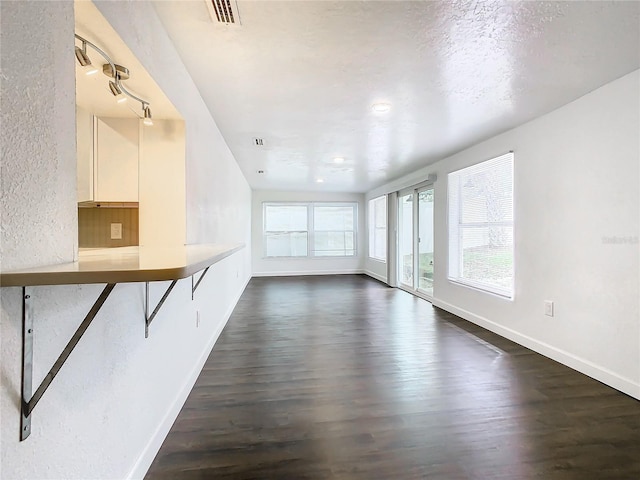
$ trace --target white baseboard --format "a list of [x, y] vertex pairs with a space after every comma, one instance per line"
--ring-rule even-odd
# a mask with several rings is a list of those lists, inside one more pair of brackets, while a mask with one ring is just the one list
[[558, 348], [537, 340], [496, 323], [486, 318], [437, 299], [433, 299], [433, 305], [449, 312], [517, 343], [538, 353], [554, 360], [603, 383], [630, 396], [640, 400], [640, 385], [632, 380], [621, 376], [607, 369]]
[[193, 368], [186, 377], [186, 379], [168, 410], [154, 433], [126, 478], [130, 480], [142, 480], [146, 474], [188, 397], [200, 373], [214, 346], [227, 323], [236, 305], [249, 282], [252, 277], [248, 277], [244, 285], [231, 303], [224, 316], [223, 320], [218, 327], [205, 347]]
[[386, 284], [387, 283], [387, 279], [386, 276], [383, 276], [368, 270], [364, 270], [364, 272], [363, 273], [369, 276]]
[[366, 273], [361, 269], [351, 269], [347, 270], [316, 270], [294, 271], [285, 271], [263, 272], [254, 272], [252, 277], [267, 277], [290, 276], [304, 276], [327, 275], [361, 274]]

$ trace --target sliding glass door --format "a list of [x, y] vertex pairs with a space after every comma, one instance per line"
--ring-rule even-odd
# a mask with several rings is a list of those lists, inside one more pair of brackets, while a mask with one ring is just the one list
[[433, 219], [434, 192], [433, 186], [429, 185], [400, 192], [398, 198], [398, 279], [400, 287], [415, 294], [431, 299], [433, 295], [434, 250]]
[[433, 295], [433, 258], [434, 250], [433, 245], [434, 241], [433, 228], [433, 202], [434, 194], [433, 187], [428, 187], [417, 191], [418, 203], [418, 214], [417, 218], [418, 226], [418, 274], [416, 287], [418, 291], [431, 298]]
[[399, 282], [401, 286], [413, 288], [414, 278], [413, 271], [414, 273], [414, 231], [413, 227], [414, 223], [413, 216], [413, 193], [398, 197], [399, 201], [398, 224], [398, 248], [399, 256], [398, 267]]

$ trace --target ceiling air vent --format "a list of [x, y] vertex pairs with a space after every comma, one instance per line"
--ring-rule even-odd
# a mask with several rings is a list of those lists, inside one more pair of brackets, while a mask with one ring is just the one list
[[236, 0], [205, 0], [213, 22], [228, 25], [240, 25], [240, 20]]

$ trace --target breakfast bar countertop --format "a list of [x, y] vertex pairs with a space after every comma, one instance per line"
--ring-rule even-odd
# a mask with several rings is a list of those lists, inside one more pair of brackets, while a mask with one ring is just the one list
[[79, 249], [78, 261], [59, 264], [0, 272], [0, 283], [1, 287], [106, 283], [143, 282], [174, 280], [188, 277], [198, 272], [244, 248], [245, 244], [200, 244], [171, 247], [148, 247], [142, 246], [90, 249]]

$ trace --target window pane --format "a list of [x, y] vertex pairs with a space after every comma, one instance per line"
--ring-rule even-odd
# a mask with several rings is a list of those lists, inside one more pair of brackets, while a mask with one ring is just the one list
[[323, 206], [315, 205], [313, 211], [314, 216], [313, 253], [316, 256], [350, 256], [355, 254], [354, 240], [355, 236], [354, 232], [355, 228], [355, 211], [354, 207], [350, 205], [340, 206]]
[[293, 205], [267, 205], [265, 208], [265, 231], [273, 232], [282, 231], [307, 231], [307, 206]]
[[509, 153], [494, 159], [448, 174], [449, 258], [449, 279], [479, 288], [495, 293], [512, 297], [513, 293], [514, 270], [513, 233], [513, 153]]
[[385, 196], [377, 198], [379, 199], [374, 200], [375, 204], [375, 224], [377, 228], [386, 227], [387, 218], [386, 213], [386, 197]]
[[484, 284], [493, 285], [511, 290], [513, 282], [513, 227], [462, 227], [462, 265], [461, 278]]
[[347, 250], [351, 250], [351, 251], [355, 249], [354, 240], [354, 233], [352, 232], [345, 232], [345, 249]]
[[318, 256], [338, 256], [353, 255], [354, 245], [354, 236], [353, 232], [317, 232], [316, 230], [314, 237], [314, 254]]
[[270, 257], [290, 257], [307, 256], [307, 232], [293, 232], [291, 233], [269, 233], [265, 235], [266, 256]]
[[413, 271], [414, 267], [413, 258], [413, 192], [399, 198], [398, 226], [399, 238], [398, 248], [399, 258], [399, 278], [400, 282], [413, 288]]
[[386, 242], [387, 232], [386, 228], [387, 220], [387, 200], [385, 195], [369, 201], [369, 257], [384, 261], [386, 261]]
[[494, 222], [509, 221], [513, 220], [512, 195], [512, 181], [509, 169], [501, 168], [490, 168], [492, 169], [461, 176], [461, 194], [464, 207], [462, 214], [462, 223]]
[[343, 230], [354, 231], [354, 208], [350, 206], [314, 206], [314, 227], [315, 231], [334, 231]]
[[419, 255], [418, 262], [418, 283], [417, 287], [429, 295], [433, 295], [433, 275], [434, 267], [433, 256], [434, 252], [433, 237], [433, 223], [434, 191], [432, 187], [426, 190], [418, 192], [418, 251]]
[[386, 260], [386, 248], [387, 232], [385, 227], [380, 229], [376, 229], [374, 233], [374, 245], [373, 258], [379, 259]]

